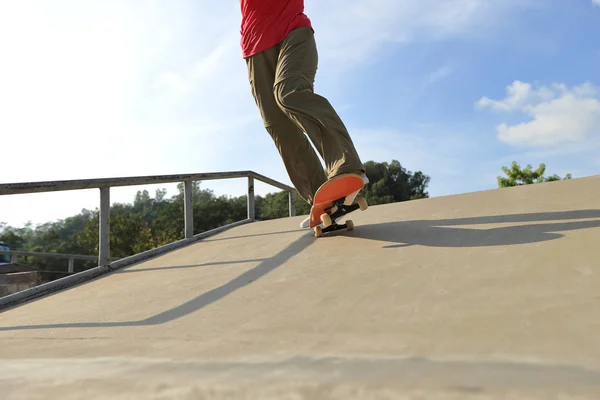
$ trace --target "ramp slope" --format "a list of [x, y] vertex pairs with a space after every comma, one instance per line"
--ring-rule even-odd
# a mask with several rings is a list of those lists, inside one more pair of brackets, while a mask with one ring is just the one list
[[41, 394], [48, 398], [304, 398], [438, 398], [442, 399], [559, 398], [560, 393], [598, 399], [600, 394], [600, 177], [595, 177], [379, 206], [352, 215], [357, 229], [315, 239], [311, 231], [295, 229], [302, 217], [255, 223], [238, 227], [193, 245], [0, 314], [0, 391], [13, 400]]

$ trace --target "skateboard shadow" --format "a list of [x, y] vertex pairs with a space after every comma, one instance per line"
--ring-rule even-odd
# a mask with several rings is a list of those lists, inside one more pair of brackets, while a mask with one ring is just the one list
[[[416, 245], [434, 247], [471, 247], [520, 245], [559, 239], [565, 236], [561, 232], [600, 227], [600, 210], [577, 210], [579, 211], [556, 212], [520, 214], [453, 219], [431, 220], [419, 220], [360, 225], [353, 231], [344, 233], [345, 236], [393, 243], [383, 248], [396, 248]], [[485, 227], [471, 227], [484, 224], [514, 224], [507, 226]], [[579, 220], [575, 221], [561, 222], [565, 220]]]

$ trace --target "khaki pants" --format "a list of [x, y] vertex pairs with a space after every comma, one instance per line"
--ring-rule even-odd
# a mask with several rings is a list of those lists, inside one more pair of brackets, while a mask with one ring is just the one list
[[[316, 191], [327, 179], [343, 173], [357, 173], [364, 172], [364, 168], [346, 128], [338, 115], [328, 100], [314, 92], [314, 83], [318, 62], [318, 55], [313, 30], [307, 27], [292, 31], [282, 43], [246, 59], [251, 90], [262, 117], [266, 129], [271, 136], [282, 158], [288, 175], [301, 196], [311, 205]], [[304, 131], [326, 164], [327, 177], [319, 158], [304, 133]]]

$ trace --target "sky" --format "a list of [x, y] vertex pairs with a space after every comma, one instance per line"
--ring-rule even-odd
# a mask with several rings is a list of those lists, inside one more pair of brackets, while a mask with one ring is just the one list
[[[363, 161], [398, 161], [410, 171], [421, 171], [430, 176], [429, 194], [434, 197], [496, 188], [501, 167], [515, 161], [522, 165], [546, 163], [548, 175], [571, 173], [574, 178], [600, 174], [600, 30], [600, 0], [306, 0], [306, 11], [314, 26], [320, 61], [314, 90], [330, 100], [346, 124]], [[52, 0], [0, 1], [0, 134], [3, 142], [1, 183], [244, 170], [252, 170], [290, 185], [289, 179], [273, 143], [264, 129], [250, 91], [239, 42], [240, 9], [238, 0]], [[0, 220], [13, 226], [54, 221], [100, 205], [98, 189], [58, 193], [0, 196]], [[111, 202], [132, 202], [137, 190], [165, 188], [174, 195], [175, 184], [111, 189]], [[202, 182], [216, 193], [237, 196], [245, 194], [245, 180]], [[255, 191], [261, 195], [276, 190], [259, 182]]]

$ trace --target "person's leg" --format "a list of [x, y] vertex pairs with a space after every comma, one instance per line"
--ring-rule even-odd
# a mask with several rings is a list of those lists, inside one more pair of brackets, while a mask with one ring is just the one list
[[291, 32], [282, 43], [276, 73], [274, 91], [277, 103], [287, 116], [306, 132], [325, 162], [329, 178], [345, 173], [364, 173], [364, 168], [350, 136], [344, 124], [328, 100], [314, 92], [314, 82], [318, 64], [318, 53], [312, 28], [301, 28]]
[[265, 128], [274, 142], [281, 156], [290, 179], [301, 197], [311, 205], [315, 192], [327, 180], [322, 164], [306, 136], [282, 111], [279, 107], [274, 96], [273, 90], [280, 46], [276, 46], [246, 59], [251, 90], [263, 120]]

